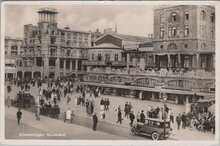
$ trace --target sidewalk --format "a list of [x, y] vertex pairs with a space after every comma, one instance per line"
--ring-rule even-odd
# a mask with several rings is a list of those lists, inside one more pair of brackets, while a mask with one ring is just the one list
[[[62, 121], [43, 116], [40, 116], [40, 121], [36, 121], [34, 113], [22, 110], [23, 115], [22, 113], [21, 123], [43, 131], [45, 131], [46, 135], [50, 140], [51, 136], [47, 136], [47, 134], [52, 136], [57, 135], [57, 138], [62, 139], [85, 139], [89, 140], [89, 139], [93, 140], [104, 139], [108, 140], [109, 139], [116, 139], [120, 140], [125, 138], [117, 136], [107, 133], [99, 131], [95, 131], [95, 132], [90, 128], [85, 127], [74, 124], [69, 124], [65, 123]], [[16, 117], [17, 108], [12, 108], [14, 107], [7, 108], [6, 106], [5, 111], [6, 119], [12, 120], [16, 121], [15, 123], [17, 124]], [[33, 134], [31, 133], [25, 133], [25, 129], [21, 129], [23, 128], [19, 126], [17, 126], [21, 133], [28, 134]], [[37, 135], [41, 134], [43, 133], [37, 133], [39, 134]]]

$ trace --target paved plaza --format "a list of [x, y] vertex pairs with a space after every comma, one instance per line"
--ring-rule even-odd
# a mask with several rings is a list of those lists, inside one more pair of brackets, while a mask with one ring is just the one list
[[[123, 110], [125, 102], [131, 102], [135, 116], [137, 111], [146, 110], [148, 106], [159, 107], [163, 107], [163, 103], [151, 101], [142, 101], [138, 99], [114, 96], [100, 95], [102, 96], [97, 98], [93, 97], [89, 97], [86, 93], [86, 99], [95, 100], [95, 106], [94, 110], [98, 115], [99, 121], [97, 129], [107, 134], [108, 133], [122, 139], [150, 139], [146, 137], [131, 136], [129, 132], [129, 124], [130, 120], [123, 117], [122, 125], [116, 124], [117, 118], [115, 110], [120, 104]], [[85, 131], [89, 131], [94, 132], [91, 130], [92, 124], [92, 118], [87, 115], [85, 107], [80, 106], [76, 106], [74, 98], [79, 97], [79, 93], [74, 93], [71, 97], [71, 102], [67, 105], [66, 98], [64, 98], [62, 94], [60, 103], [58, 103], [61, 109], [61, 113], [59, 119], [61, 120], [52, 119], [54, 118], [44, 117], [51, 120], [50, 121], [55, 122], [59, 121], [59, 125], [66, 127], [68, 132], [67, 124], [63, 122], [63, 113], [69, 108], [75, 112], [75, 116], [74, 123], [72, 127], [76, 127], [81, 130], [82, 128], [86, 128], [90, 130], [82, 130]], [[170, 137], [171, 140], [200, 140], [201, 137], [204, 137], [203, 140], [214, 140], [214, 135], [210, 133], [205, 133], [194, 130], [189, 129], [189, 128], [177, 130], [175, 122], [173, 125], [173, 133]], [[110, 102], [110, 109], [106, 113], [106, 117], [104, 120], [100, 120], [99, 111], [100, 113], [100, 106], [99, 106], [101, 98], [109, 98]], [[174, 115], [174, 120], [176, 115], [185, 111], [185, 105], [178, 105], [166, 103], [171, 108]], [[15, 119], [15, 115], [14, 118], [12, 114], [16, 112], [12, 107], [10, 108], [6, 108], [6, 121], [9, 120]], [[38, 94], [38, 88], [31, 85], [29, 92], [36, 98]], [[21, 89], [16, 86], [12, 86], [12, 91], [10, 95], [12, 99], [16, 97], [16, 93]], [[36, 122], [34, 113], [28, 112], [26, 110], [24, 116], [29, 116], [28, 119], [34, 122]], [[51, 126], [46, 124], [42, 119], [41, 121], [37, 121], [38, 125], [36, 128], [43, 127], [49, 127]], [[74, 135], [70, 137], [66, 137], [63, 139], [77, 139], [77, 136]], [[43, 84], [42, 89], [46, 88], [46, 84]], [[53, 129], [57, 132], [62, 132], [58, 129]], [[33, 124], [25, 126], [30, 126], [34, 129]], [[101, 139], [105, 139], [105, 136], [103, 135]], [[51, 129], [48, 129], [48, 132], [51, 132]], [[11, 120], [8, 124], [13, 123]], [[109, 139], [114, 138], [110, 136]], [[6, 131], [7, 129], [7, 123], [6, 125]], [[94, 137], [89, 137], [92, 139]], [[96, 137], [95, 139], [100, 139]], [[78, 127], [78, 125], [82, 127]], [[6, 96], [7, 98], [7, 91]]]

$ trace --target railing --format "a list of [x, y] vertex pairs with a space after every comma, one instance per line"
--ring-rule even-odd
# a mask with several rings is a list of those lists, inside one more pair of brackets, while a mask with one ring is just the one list
[[[151, 70], [153, 71], [143, 71], [135, 69], [131, 69], [128, 71], [125, 69], [88, 69], [87, 72], [92, 73], [98, 73], [115, 74], [132, 75], [148, 76], [161, 77], [169, 77], [186, 78], [191, 78], [208, 79], [214, 79], [215, 77], [215, 73], [213, 72], [200, 71], [196, 71], [178, 72], [174, 72], [161, 69], [162, 70], [157, 71]], [[97, 64], [96, 62], [91, 62], [91, 64]], [[91, 65], [90, 64], [86, 64], [89, 65]], [[104, 66], [104, 63], [103, 64]]]

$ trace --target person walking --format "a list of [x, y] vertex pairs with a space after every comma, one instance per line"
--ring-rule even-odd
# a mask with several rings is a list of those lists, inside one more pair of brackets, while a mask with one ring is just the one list
[[71, 121], [71, 111], [69, 107], [68, 110], [66, 112], [66, 119], [67, 123], [70, 123]]
[[179, 114], [176, 118], [177, 126], [178, 130], [179, 130], [181, 122], [181, 114], [179, 112]]
[[185, 111], [182, 115], [182, 119], [181, 117], [182, 121], [182, 129], [185, 129], [186, 123], [186, 118]]
[[122, 116], [121, 109], [118, 109], [118, 119], [116, 123], [120, 122], [118, 123], [122, 124]]
[[98, 118], [95, 112], [93, 115], [93, 131], [96, 131], [98, 120]]
[[6, 101], [8, 109], [11, 105], [11, 99], [10, 95], [9, 95]]
[[17, 114], [17, 119], [18, 125], [20, 125], [20, 121], [22, 114], [22, 112], [21, 112], [19, 107]]
[[130, 120], [129, 126], [130, 124], [131, 128], [133, 126], [133, 122], [135, 118], [135, 114], [134, 116], [133, 111], [131, 111], [129, 116]]
[[141, 123], [145, 123], [145, 119], [144, 110], [142, 110], [140, 116], [140, 121]]

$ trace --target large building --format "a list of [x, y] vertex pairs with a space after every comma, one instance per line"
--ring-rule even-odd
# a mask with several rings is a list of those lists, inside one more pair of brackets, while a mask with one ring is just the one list
[[22, 43], [23, 45], [23, 40], [19, 38], [15, 38], [5, 37], [5, 47], [4, 45], [5, 51], [5, 79], [8, 80], [16, 78], [17, 72], [16, 62], [16, 58], [23, 54]]
[[48, 8], [42, 8], [38, 10], [39, 17], [39, 21], [37, 26], [30, 24], [24, 25], [24, 42], [23, 47], [24, 55], [17, 61], [18, 67], [18, 71], [17, 73], [19, 78], [49, 77], [57, 77], [69, 75], [81, 72], [83, 69], [82, 62], [88, 58], [87, 47], [91, 47], [94, 38], [101, 36], [98, 30], [94, 34], [88, 31], [89, 32], [75, 30], [71, 30], [68, 26], [64, 28], [58, 28], [57, 17], [58, 13], [56, 9]]
[[[122, 63], [126, 64], [126, 68], [115, 69], [110, 65], [108, 68], [104, 67], [100, 69], [96, 68], [87, 71], [89, 72], [84, 77], [85, 85], [89, 85], [91, 87], [98, 87], [102, 89], [103, 93], [132, 97], [149, 100], [159, 101], [163, 101], [165, 96], [167, 97], [167, 102], [179, 104], [183, 104], [187, 102], [193, 102], [201, 98], [206, 98], [213, 97], [215, 92], [215, 12], [215, 8], [210, 6], [182, 5], [177, 6], [166, 6], [155, 8], [154, 13], [154, 39], [150, 41], [146, 39], [140, 43], [136, 43], [132, 41], [123, 46], [123, 49], [120, 50], [121, 46], [120, 36], [113, 34], [107, 35], [100, 38], [96, 41], [97, 45], [89, 50], [90, 58], [95, 58], [99, 60], [104, 55], [96, 55], [97, 57], [93, 57], [95, 53], [102, 54], [97, 51], [101, 48], [108, 46], [108, 52], [113, 52], [113, 50], [119, 50], [121, 51], [122, 57]], [[115, 57], [105, 55], [108, 60]], [[99, 44], [99, 40], [103, 40], [101, 45]], [[105, 44], [107, 40], [109, 44]]]

